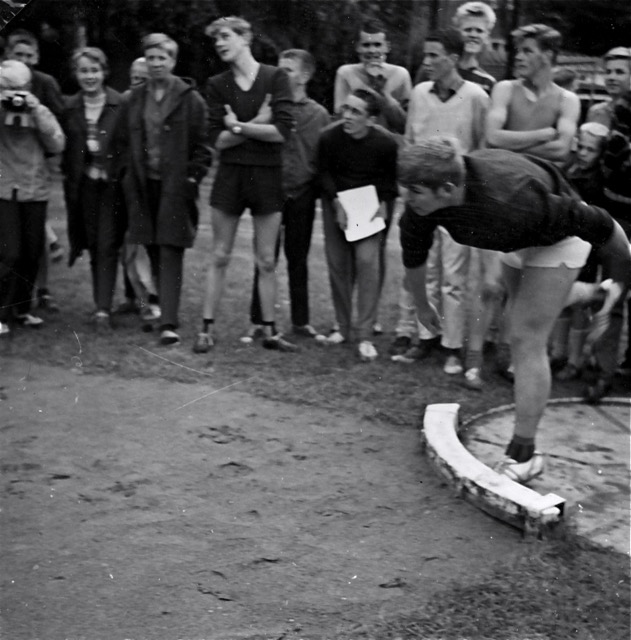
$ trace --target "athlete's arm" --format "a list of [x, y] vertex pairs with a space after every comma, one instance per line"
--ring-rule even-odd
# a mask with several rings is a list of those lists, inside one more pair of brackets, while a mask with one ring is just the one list
[[405, 283], [408, 291], [412, 294], [416, 309], [416, 314], [419, 321], [424, 327], [432, 333], [437, 335], [441, 332], [440, 324], [440, 320], [436, 311], [427, 298], [426, 285], [426, 265], [425, 264], [414, 268], [405, 268]]

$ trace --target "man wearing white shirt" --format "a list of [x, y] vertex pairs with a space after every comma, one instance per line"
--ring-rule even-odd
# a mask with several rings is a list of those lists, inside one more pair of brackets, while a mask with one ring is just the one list
[[[458, 71], [458, 63], [464, 51], [464, 41], [458, 29], [450, 28], [428, 36], [425, 41], [423, 66], [430, 80], [419, 84], [414, 88], [409, 105], [405, 134], [406, 143], [415, 144], [435, 135], [449, 136], [458, 140], [465, 153], [481, 148], [484, 143], [484, 126], [489, 100], [487, 94], [478, 84], [463, 80]], [[408, 362], [426, 357], [438, 342], [448, 351], [444, 371], [451, 375], [463, 373], [462, 353], [466, 327], [465, 309], [467, 276], [469, 261], [469, 248], [454, 241], [444, 228], [439, 227], [429, 256], [427, 286], [430, 299], [439, 311], [441, 318], [441, 334], [417, 324], [415, 308], [412, 298], [404, 283], [400, 292], [400, 313], [396, 331], [398, 341], [404, 336], [410, 339], [418, 332], [420, 340], [419, 345], [411, 348], [403, 354], [394, 354], [393, 359]]]

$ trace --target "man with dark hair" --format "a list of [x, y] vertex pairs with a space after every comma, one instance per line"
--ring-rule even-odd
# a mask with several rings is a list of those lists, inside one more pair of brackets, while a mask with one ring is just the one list
[[[301, 49], [290, 49], [280, 53], [278, 66], [287, 72], [294, 102], [293, 109], [296, 122], [292, 133], [283, 150], [283, 189], [285, 198], [283, 206], [282, 223], [283, 246], [287, 264], [293, 334], [314, 338], [317, 334], [310, 323], [308, 276], [308, 261], [315, 211], [316, 199], [319, 193], [317, 175], [317, 150], [320, 134], [330, 121], [330, 116], [326, 109], [307, 95], [306, 88], [315, 70], [315, 60], [308, 51]], [[249, 333], [241, 339], [246, 345], [258, 337], [263, 337], [263, 331], [258, 288], [258, 268], [255, 273], [251, 310], [252, 326]], [[280, 248], [279, 237], [277, 256]]]
[[340, 113], [347, 96], [357, 89], [369, 89], [377, 92], [382, 101], [381, 112], [376, 122], [394, 133], [403, 133], [405, 125], [405, 115], [412, 87], [409, 73], [404, 67], [388, 63], [386, 59], [391, 48], [384, 25], [375, 19], [363, 23], [360, 28], [356, 48], [360, 63], [342, 65], [336, 72], [334, 92], [334, 110], [336, 114]]
[[631, 47], [614, 47], [607, 52], [604, 57], [605, 77], [605, 87], [611, 100], [593, 105], [587, 112], [586, 122], [598, 122], [611, 129], [614, 105], [631, 89]]
[[454, 139], [436, 137], [402, 150], [398, 162], [399, 181], [407, 188], [407, 208], [400, 221], [402, 254], [408, 285], [414, 296], [417, 314], [424, 326], [439, 326], [438, 316], [428, 300], [425, 288], [426, 263], [435, 227], [442, 224], [455, 239], [473, 246], [504, 252], [502, 259], [509, 300], [507, 308], [511, 319], [511, 345], [515, 366], [515, 429], [499, 470], [513, 480], [525, 483], [541, 474], [544, 468], [543, 455], [535, 450], [535, 436], [550, 393], [550, 369], [547, 353], [548, 338], [561, 309], [566, 306], [573, 284], [593, 245], [603, 265], [604, 275], [613, 281], [596, 322], [600, 334], [606, 326], [611, 309], [624, 292], [631, 276], [631, 258], [628, 241], [620, 225], [603, 209], [585, 204], [553, 163], [503, 150], [482, 150], [463, 156]]
[[[464, 151], [468, 152], [481, 148], [484, 143], [484, 126], [489, 99], [482, 87], [475, 83], [463, 80], [458, 71], [458, 62], [464, 51], [464, 41], [458, 29], [450, 28], [429, 35], [425, 40], [423, 65], [430, 80], [415, 86], [410, 103], [405, 136], [408, 143], [415, 144], [437, 134], [451, 136], [458, 139]], [[404, 284], [401, 290], [399, 305], [400, 312], [396, 330], [397, 337], [392, 347], [394, 361], [410, 362], [427, 357], [439, 342], [447, 353], [444, 368], [445, 374], [456, 375], [463, 372], [463, 349], [466, 333], [467, 276], [469, 268], [470, 248], [455, 241], [443, 227], [438, 227], [430, 258], [430, 288], [432, 301], [441, 312], [442, 322], [438, 334], [430, 327], [418, 326], [413, 301]], [[481, 355], [477, 347], [474, 361], [467, 353], [467, 370], [476, 369], [474, 385], [480, 387], [479, 378]], [[420, 337], [418, 346], [410, 347], [413, 335]], [[410, 348], [403, 353], [395, 353], [400, 346]]]
[[32, 77], [32, 93], [37, 96], [41, 103], [48, 107], [56, 118], [60, 118], [64, 109], [64, 103], [60, 87], [55, 78], [35, 68], [39, 62], [39, 44], [36, 37], [31, 33], [23, 29], [17, 29], [8, 36], [5, 54], [6, 59], [18, 60], [24, 63], [31, 69]]
[[339, 330], [317, 338], [325, 344], [335, 345], [347, 342], [351, 339], [352, 303], [354, 283], [358, 288], [357, 332], [360, 358], [365, 361], [374, 360], [378, 354], [370, 338], [372, 325], [379, 299], [379, 253], [382, 231], [349, 242], [345, 234], [348, 224], [347, 213], [339, 199], [339, 192], [361, 187], [374, 186], [380, 206], [373, 217], [385, 218], [388, 204], [397, 197], [396, 172], [397, 143], [393, 136], [382, 128], [373, 126], [379, 114], [380, 104], [373, 91], [358, 89], [346, 98], [341, 109], [342, 119], [323, 132], [320, 142], [318, 159], [323, 191], [323, 219], [325, 235], [325, 245], [334, 309]]

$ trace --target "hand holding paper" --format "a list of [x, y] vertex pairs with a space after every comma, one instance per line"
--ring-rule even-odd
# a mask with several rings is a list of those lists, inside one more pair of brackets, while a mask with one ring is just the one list
[[338, 192], [337, 196], [340, 203], [346, 213], [347, 223], [345, 234], [347, 241], [352, 242], [371, 236], [385, 229], [385, 222], [383, 218], [376, 215], [379, 210], [380, 204], [376, 189], [374, 184]]

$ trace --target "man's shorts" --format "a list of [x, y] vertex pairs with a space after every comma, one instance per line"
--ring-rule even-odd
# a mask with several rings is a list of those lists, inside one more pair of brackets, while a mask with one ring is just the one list
[[572, 269], [579, 269], [583, 267], [591, 250], [591, 244], [574, 235], [566, 238], [559, 242], [548, 246], [531, 247], [504, 254], [501, 259], [504, 264], [517, 269], [522, 269], [526, 267], [534, 267], [555, 268], [562, 265]]
[[260, 216], [282, 211], [284, 199], [282, 188], [282, 170], [280, 166], [260, 166], [229, 164], [220, 164], [213, 185], [210, 200], [211, 207], [216, 208], [229, 215], [240, 216], [245, 209], [249, 208], [252, 216]]

